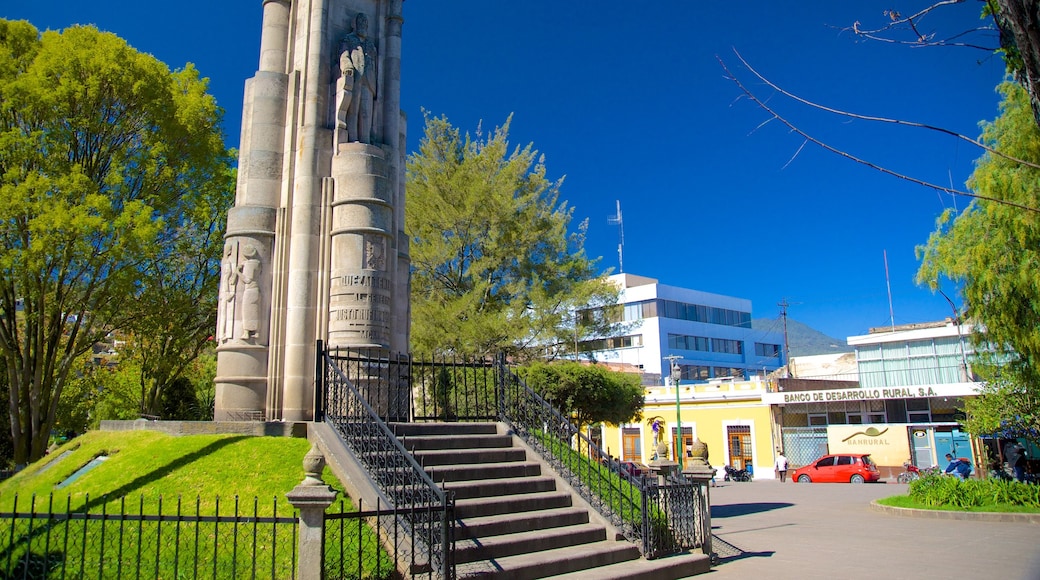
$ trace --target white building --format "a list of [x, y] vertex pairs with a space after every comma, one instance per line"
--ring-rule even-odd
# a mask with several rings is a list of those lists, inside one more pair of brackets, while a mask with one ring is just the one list
[[[848, 337], [848, 344], [855, 349], [855, 376], [848, 372], [847, 359], [834, 360], [829, 374], [823, 367], [808, 370], [806, 375], [777, 379], [778, 389], [763, 396], [763, 401], [774, 406], [776, 419], [782, 429], [784, 449], [794, 465], [802, 465], [820, 455], [845, 451], [870, 452], [886, 477], [894, 476], [908, 458], [921, 467], [943, 464], [944, 453], [978, 458], [968, 434], [962, 431], [957, 421], [963, 416], [963, 399], [976, 394], [980, 385], [973, 380], [970, 364], [973, 354], [969, 326], [948, 320], [871, 329], [866, 335]], [[840, 370], [841, 376], [827, 376]]]
[[745, 379], [766, 374], [784, 365], [783, 341], [781, 333], [751, 330], [751, 300], [660, 284], [656, 279], [628, 274], [618, 274], [609, 278], [622, 287], [620, 300], [624, 307], [624, 321], [631, 325], [623, 337], [585, 341], [583, 351], [589, 351], [598, 361], [631, 365], [644, 371], [644, 384], [662, 384], [661, 375], [669, 375], [666, 358], [672, 356], [681, 369], [683, 382], [706, 382], [712, 379], [731, 378]]

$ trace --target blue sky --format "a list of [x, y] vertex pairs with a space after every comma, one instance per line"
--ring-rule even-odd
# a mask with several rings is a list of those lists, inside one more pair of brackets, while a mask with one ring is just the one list
[[[753, 91], [808, 133], [862, 158], [921, 179], [961, 189], [981, 152], [968, 143], [920, 130], [866, 123], [811, 110], [771, 91], [739, 64], [734, 49], [762, 74], [789, 91], [822, 104], [859, 113], [929, 123], [977, 138], [979, 123], [998, 114], [996, 87], [1005, 74], [1002, 61], [989, 53], [963, 48], [916, 48], [861, 41], [843, 29], [860, 20], [865, 27], [884, 23], [883, 10], [895, 8], [908, 15], [929, 3], [914, 1], [699, 2], [663, 0], [635, 10], [630, 2], [407, 0], [404, 4], [402, 104], [409, 118], [409, 153], [422, 135], [422, 108], [447, 118], [464, 132], [500, 125], [512, 113], [511, 143], [531, 144], [543, 154], [550, 178], [565, 176], [561, 197], [574, 209], [574, 224], [589, 219], [586, 251], [618, 272], [618, 226], [608, 223], [619, 199], [624, 219], [624, 272], [659, 278], [662, 283], [751, 299], [755, 318], [779, 319], [779, 302], [787, 300], [789, 316], [838, 339], [866, 333], [872, 327], [943, 319], [952, 312], [944, 298], [914, 284], [916, 246], [926, 241], [940, 212], [968, 201], [890, 177], [815, 147], [768, 116], [725, 77], [717, 56]], [[198, 4], [125, 0], [0, 0], [0, 17], [28, 20], [42, 30], [87, 22], [117, 34], [176, 69], [194, 62], [224, 110], [227, 143], [238, 145], [243, 83], [257, 71], [261, 0], [227, 0]], [[922, 28], [947, 33], [978, 26], [980, 2], [968, 2], [926, 19]], [[960, 304], [952, 283], [942, 288]]]

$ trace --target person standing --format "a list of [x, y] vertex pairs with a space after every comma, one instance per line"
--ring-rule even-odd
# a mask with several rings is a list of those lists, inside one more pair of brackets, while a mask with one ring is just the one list
[[1016, 440], [1012, 440], [1007, 443], [1004, 448], [1004, 454], [1005, 460], [1009, 466], [1013, 469], [1016, 481], [1023, 482], [1025, 479], [1025, 448]]
[[782, 483], [786, 481], [786, 475], [788, 468], [788, 460], [784, 455], [783, 451], [778, 451], [778, 455], [775, 464], [775, 468]]

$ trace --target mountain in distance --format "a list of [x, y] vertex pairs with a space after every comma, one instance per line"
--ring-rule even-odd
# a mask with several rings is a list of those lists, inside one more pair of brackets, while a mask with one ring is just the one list
[[[853, 352], [853, 348], [848, 345], [846, 339], [839, 339], [828, 336], [798, 321], [788, 318], [787, 325], [788, 357], [794, 357], [838, 353]], [[777, 332], [783, 335], [784, 329], [784, 321], [777, 319], [752, 319], [752, 329]]]

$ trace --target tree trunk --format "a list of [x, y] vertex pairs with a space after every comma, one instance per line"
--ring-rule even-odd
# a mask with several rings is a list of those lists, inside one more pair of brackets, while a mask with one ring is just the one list
[[[995, 20], [1000, 31], [1001, 43], [1013, 67], [1016, 80], [1028, 91], [1035, 122], [1040, 128], [1040, 2], [1033, 0], [996, 0], [999, 10], [999, 15]], [[1015, 55], [1020, 62], [1015, 62]]]

